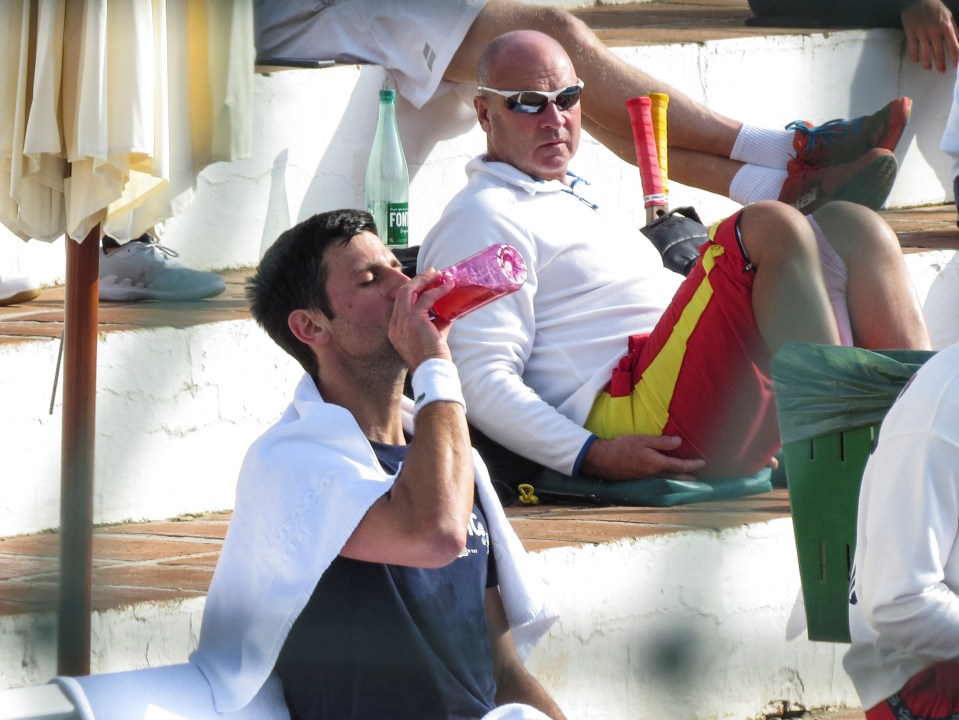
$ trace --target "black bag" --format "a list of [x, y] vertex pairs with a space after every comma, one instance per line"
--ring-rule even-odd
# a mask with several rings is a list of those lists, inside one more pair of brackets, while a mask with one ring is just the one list
[[707, 230], [693, 207], [680, 207], [661, 217], [641, 229], [642, 233], [649, 239], [660, 253], [665, 267], [685, 276], [689, 273], [699, 258], [701, 245], [708, 240]]

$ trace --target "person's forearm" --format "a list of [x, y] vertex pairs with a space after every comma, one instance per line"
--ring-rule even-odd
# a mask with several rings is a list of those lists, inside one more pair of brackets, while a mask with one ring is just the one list
[[413, 379], [414, 404], [414, 438], [397, 485], [410, 495], [411, 520], [421, 527], [435, 527], [441, 532], [463, 533], [472, 508], [474, 478], [471, 447], [465, 416], [465, 406], [455, 366], [448, 360], [432, 360], [416, 370]]
[[391, 492], [389, 503], [399, 507], [402, 521], [407, 527], [408, 549], [416, 564], [425, 567], [444, 565], [456, 557], [465, 545], [466, 533], [474, 498], [474, 472], [471, 448], [459, 383], [455, 368], [450, 361], [432, 361], [430, 366], [417, 369], [413, 383], [415, 398], [419, 402], [414, 421], [414, 438], [401, 471]]

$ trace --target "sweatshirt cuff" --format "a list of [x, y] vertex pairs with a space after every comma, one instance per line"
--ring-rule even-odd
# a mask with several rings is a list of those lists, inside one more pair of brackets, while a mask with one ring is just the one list
[[579, 477], [582, 463], [590, 447], [599, 438], [595, 435], [591, 434], [580, 451], [574, 463], [571, 473], [572, 477]]

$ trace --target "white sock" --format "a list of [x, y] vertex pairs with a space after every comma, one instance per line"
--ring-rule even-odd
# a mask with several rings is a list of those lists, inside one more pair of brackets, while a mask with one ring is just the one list
[[784, 183], [787, 178], [787, 171], [783, 169], [777, 169], [754, 164], [745, 164], [735, 175], [730, 185], [729, 198], [743, 205], [763, 200], [775, 200], [779, 198]]
[[792, 142], [796, 131], [788, 130], [775, 130], [764, 128], [759, 128], [744, 124], [738, 135], [730, 156], [731, 159], [746, 163], [751, 163], [771, 168], [784, 168], [789, 159], [796, 157]]

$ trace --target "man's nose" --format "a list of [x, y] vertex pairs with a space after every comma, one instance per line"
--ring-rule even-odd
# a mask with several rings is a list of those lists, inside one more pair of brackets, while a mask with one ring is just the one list
[[565, 125], [567, 121], [565, 113], [561, 111], [554, 101], [549, 101], [546, 107], [540, 115], [541, 119], [541, 124], [548, 127], [561, 127]]
[[410, 279], [403, 271], [401, 267], [391, 267], [389, 269], [389, 274], [387, 278], [389, 288], [390, 296], [393, 297], [398, 289], [410, 281]]

